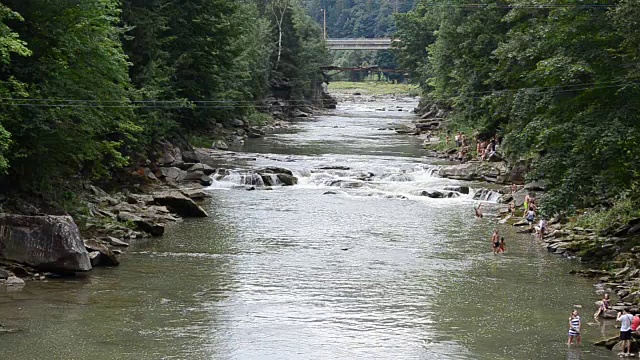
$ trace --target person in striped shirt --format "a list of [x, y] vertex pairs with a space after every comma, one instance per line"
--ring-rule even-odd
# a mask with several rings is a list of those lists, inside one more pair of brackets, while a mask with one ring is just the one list
[[580, 345], [581, 341], [580, 329], [581, 325], [580, 317], [577, 310], [574, 309], [570, 317], [569, 321], [569, 325], [568, 340], [567, 345], [572, 345], [575, 338], [577, 345]]

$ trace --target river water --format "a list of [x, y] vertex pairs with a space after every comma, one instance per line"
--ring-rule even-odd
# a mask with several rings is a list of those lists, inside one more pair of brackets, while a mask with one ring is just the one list
[[[399, 99], [393, 102], [343, 103], [337, 111], [297, 123], [292, 128], [246, 144], [240, 153], [220, 155], [214, 164], [232, 169], [209, 189], [213, 199], [205, 205], [211, 217], [184, 221], [170, 226], [164, 238], [134, 243], [116, 269], [97, 269], [84, 278], [30, 282], [20, 291], [0, 290], [0, 324], [24, 330], [20, 333], [0, 335], [0, 359], [543, 359], [594, 359], [614, 357], [611, 352], [593, 347], [588, 342], [615, 331], [613, 324], [589, 325], [595, 298], [591, 281], [567, 274], [579, 264], [549, 254], [530, 237], [518, 235], [506, 226], [507, 254], [496, 256], [490, 252], [489, 237], [495, 223], [490, 216], [478, 221], [474, 216], [472, 195], [438, 200], [419, 196], [421, 190], [435, 190], [461, 183], [434, 176], [435, 160], [424, 157], [419, 139], [387, 130], [391, 125], [411, 122], [412, 114], [406, 110], [416, 105], [414, 99]], [[250, 191], [238, 184], [256, 182], [250, 170], [267, 166], [290, 168], [300, 179], [298, 186]], [[577, 349], [566, 349], [567, 319], [574, 305], [582, 305], [585, 344]]]

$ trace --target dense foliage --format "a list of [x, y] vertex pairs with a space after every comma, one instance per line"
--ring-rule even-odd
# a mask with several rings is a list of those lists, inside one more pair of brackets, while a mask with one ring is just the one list
[[[328, 56], [323, 42], [321, 28], [303, 10], [302, 4], [296, 0], [101, 0], [89, 1], [67, 0], [41, 0], [37, 6], [21, 0], [6, 0], [0, 6], [0, 87], [2, 111], [0, 117], [0, 172], [4, 173], [4, 186], [44, 190], [60, 179], [104, 178], [143, 157], [157, 140], [187, 133], [206, 133], [241, 117], [251, 118], [259, 101], [270, 95], [270, 82], [277, 81], [290, 85], [289, 97], [300, 99], [310, 94], [312, 82], [321, 78], [319, 68]], [[274, 18], [272, 8], [281, 9], [286, 16], [280, 19]], [[279, 62], [275, 60], [276, 52], [284, 54]], [[279, 47], [278, 38], [285, 39]]]
[[640, 9], [634, 0], [593, 1], [586, 5], [579, 1], [514, 0], [469, 2], [461, 0], [420, 1], [413, 13], [399, 15], [397, 36], [403, 41], [397, 50], [403, 66], [408, 67], [427, 99], [445, 102], [453, 107], [451, 127], [475, 132], [481, 135], [503, 135], [506, 155], [512, 160], [525, 158], [533, 162], [535, 171], [531, 177], [546, 179], [550, 184], [551, 191], [545, 203], [545, 211], [551, 213], [576, 207], [609, 206], [611, 199], [621, 198], [638, 200], [640, 144], [640, 72], [639, 28]]

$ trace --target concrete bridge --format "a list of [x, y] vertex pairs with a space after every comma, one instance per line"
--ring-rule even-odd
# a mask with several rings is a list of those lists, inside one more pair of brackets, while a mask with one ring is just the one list
[[331, 50], [383, 50], [390, 49], [394, 41], [390, 38], [363, 38], [359, 39], [327, 39], [327, 47]]

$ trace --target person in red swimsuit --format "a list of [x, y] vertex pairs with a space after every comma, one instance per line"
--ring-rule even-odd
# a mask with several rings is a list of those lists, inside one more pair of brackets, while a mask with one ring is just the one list
[[635, 313], [631, 323], [631, 328], [632, 332], [637, 332], [639, 327], [640, 327], [640, 315], [637, 313]]

